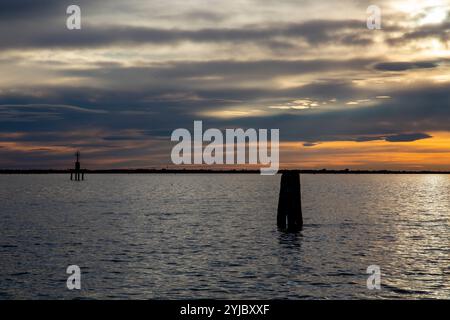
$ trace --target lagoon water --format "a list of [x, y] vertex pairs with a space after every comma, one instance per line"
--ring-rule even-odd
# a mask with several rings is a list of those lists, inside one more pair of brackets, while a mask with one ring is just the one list
[[[280, 176], [271, 177], [248, 174], [223, 175], [219, 174], [88, 175], [85, 182], [70, 182], [68, 175], [0, 175], [0, 299], [248, 299], [391, 299], [450, 298], [450, 175], [302, 175], [304, 229], [299, 234], [287, 234], [276, 230], [276, 215]], [[77, 264], [82, 270], [82, 290], [69, 291], [66, 287], [66, 267]], [[368, 290], [366, 269], [370, 264], [381, 267], [381, 290]]]

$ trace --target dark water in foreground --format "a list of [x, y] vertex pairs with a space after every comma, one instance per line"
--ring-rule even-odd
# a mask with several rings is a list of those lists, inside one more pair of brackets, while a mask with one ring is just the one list
[[[436, 298], [450, 298], [450, 175], [302, 175], [305, 226], [300, 234], [283, 234], [276, 229], [276, 213], [280, 176], [264, 177], [256, 175], [90, 175], [84, 183], [69, 182], [67, 175], [0, 176], [0, 299], [136, 298], [141, 299], [215, 298], [222, 299], [275, 299]], [[66, 267], [75, 264], [82, 268], [82, 290], [73, 292], [66, 288]], [[380, 265], [382, 273], [380, 292], [368, 290], [366, 269], [369, 265]]]

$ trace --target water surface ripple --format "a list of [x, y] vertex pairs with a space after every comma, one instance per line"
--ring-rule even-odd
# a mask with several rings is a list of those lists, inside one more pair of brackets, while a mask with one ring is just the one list
[[[119, 299], [123, 298], [152, 299], [214, 298], [221, 299], [325, 299], [394, 298], [399, 299], [450, 298], [450, 175], [302, 175], [303, 204], [305, 226], [300, 234], [285, 234], [276, 229], [276, 215], [280, 178], [255, 175], [168, 175], [90, 175], [85, 182], [71, 182], [66, 175], [0, 175], [1, 230], [0, 237], [0, 299]], [[75, 264], [82, 268], [82, 291], [66, 290], [66, 267]], [[366, 268], [371, 265], [380, 265], [382, 272], [382, 288], [378, 291], [368, 291]]]

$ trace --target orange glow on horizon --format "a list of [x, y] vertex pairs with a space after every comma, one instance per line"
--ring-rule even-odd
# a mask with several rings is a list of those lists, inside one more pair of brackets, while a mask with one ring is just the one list
[[[450, 132], [430, 132], [432, 138], [409, 142], [397, 142], [375, 141], [362, 142], [342, 141], [322, 142], [310, 147], [305, 147], [303, 142], [280, 142], [280, 169], [320, 169], [405, 170], [427, 170], [450, 171]], [[144, 141], [114, 141], [108, 148], [98, 148], [91, 146], [82, 151], [84, 155], [83, 162], [87, 168], [96, 169], [107, 169], [168, 168], [175, 169], [184, 167], [173, 165], [170, 160], [170, 151], [173, 146], [170, 142], [153, 150], [158, 144], [154, 141]], [[71, 159], [75, 148], [58, 145], [52, 145], [39, 142], [14, 142], [0, 141], [0, 150], [24, 153], [23, 157], [32, 157], [35, 152], [46, 156], [49, 168], [64, 168], [72, 165], [61, 160], [53, 160], [51, 155], [65, 155]], [[184, 166], [193, 169], [259, 169], [260, 165], [250, 165], [194, 166]], [[139, 154], [129, 154], [136, 148], [140, 150]], [[76, 142], [90, 143], [98, 140], [93, 141], [85, 140]]]
[[287, 168], [296, 167], [304, 169], [313, 169], [330, 168], [343, 169], [347, 168], [352, 169], [371, 169], [378, 170], [382, 169], [401, 170], [450, 170], [450, 132], [436, 132], [430, 134], [432, 138], [414, 141], [415, 142], [392, 142], [380, 141], [358, 142], [343, 141], [333, 142], [324, 142], [312, 147], [305, 147], [300, 143], [283, 143], [281, 149], [281, 160], [282, 166]]

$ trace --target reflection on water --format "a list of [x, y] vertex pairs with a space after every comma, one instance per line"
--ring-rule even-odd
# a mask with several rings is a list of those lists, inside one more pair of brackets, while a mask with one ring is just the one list
[[[420, 298], [445, 297], [450, 297], [449, 284], [450, 275], [448, 271], [450, 252], [449, 224], [450, 220], [449, 183], [449, 176], [443, 175], [421, 175], [415, 179], [397, 178], [395, 182], [400, 190], [399, 196], [395, 198], [394, 204], [399, 206], [390, 226], [390, 232], [395, 238], [388, 250], [388, 254], [397, 258], [392, 263], [391, 274], [386, 277], [384, 285], [393, 292], [390, 296], [394, 297], [398, 294]], [[414, 194], [413, 198], [409, 194]]]
[[301, 232], [294, 232], [296, 233], [279, 231], [279, 242], [281, 247], [288, 249], [300, 249], [301, 243], [301, 236], [302, 238]]
[[[178, 298], [211, 298], [234, 299], [245, 298], [278, 299], [435, 298], [450, 298], [450, 175], [306, 175], [302, 176], [304, 227], [300, 233], [283, 233], [276, 229], [276, 215], [280, 177], [264, 177], [257, 175], [92, 175], [83, 183], [71, 183], [64, 174], [43, 176], [0, 176], [0, 192], [2, 231], [0, 235], [0, 299], [23, 298], [137, 298], [141, 299]], [[82, 291], [74, 292], [66, 290], [66, 266], [78, 264], [82, 270]], [[382, 272], [381, 291], [371, 291], [366, 288], [366, 268], [371, 265], [379, 265]]]

